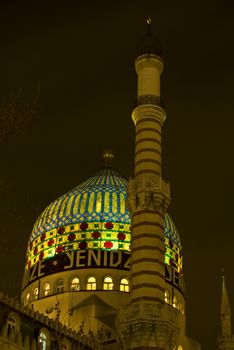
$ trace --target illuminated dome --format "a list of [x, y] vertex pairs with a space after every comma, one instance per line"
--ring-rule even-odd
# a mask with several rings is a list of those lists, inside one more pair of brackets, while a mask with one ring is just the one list
[[[38, 218], [33, 228], [29, 241], [26, 268], [30, 267], [40, 260], [46, 260], [52, 258], [56, 255], [71, 251], [77, 251], [86, 249], [99, 250], [120, 250], [128, 252], [130, 251], [131, 236], [130, 227], [131, 222], [129, 212], [125, 205], [127, 181], [115, 170], [110, 167], [103, 167], [96, 174], [85, 181], [50, 204]], [[166, 213], [164, 223], [165, 241], [166, 245], [165, 262], [172, 265], [172, 257], [175, 264], [182, 265], [176, 257], [180, 256], [181, 244], [178, 233], [169, 215]]]

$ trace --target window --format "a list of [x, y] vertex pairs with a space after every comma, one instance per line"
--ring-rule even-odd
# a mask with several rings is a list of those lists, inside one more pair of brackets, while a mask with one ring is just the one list
[[183, 348], [180, 344], [178, 347], [178, 350], [183, 350]]
[[34, 298], [34, 300], [37, 300], [39, 295], [39, 291], [38, 287], [36, 287], [33, 292]]
[[130, 290], [129, 284], [129, 280], [126, 278], [122, 278], [120, 281], [120, 291], [125, 292], [129, 292]]
[[30, 293], [28, 292], [26, 296], [26, 302], [29, 302], [30, 298]]
[[89, 277], [87, 280], [87, 284], [86, 286], [87, 290], [96, 290], [96, 281], [95, 277]]
[[16, 329], [16, 321], [14, 316], [10, 315], [9, 315], [7, 320], [8, 330], [12, 329]]
[[43, 287], [44, 291], [44, 296], [48, 296], [50, 293], [50, 284], [47, 282], [46, 282]]
[[50, 349], [50, 345], [51, 339], [50, 334], [48, 330], [49, 329], [43, 328], [42, 328], [39, 333], [38, 340], [39, 349], [42, 350], [48, 350]]
[[103, 290], [113, 290], [113, 281], [112, 277], [108, 276], [104, 278], [103, 286]]
[[169, 291], [167, 290], [165, 290], [165, 302], [169, 304], [170, 302], [170, 298]]
[[173, 306], [174, 308], [178, 308], [178, 300], [176, 296], [174, 294], [173, 299]]
[[71, 290], [74, 291], [79, 291], [80, 289], [79, 278], [76, 277], [72, 279], [71, 284]]
[[47, 348], [47, 338], [44, 332], [40, 332], [39, 337], [39, 345], [41, 350], [46, 350]]
[[58, 293], [62, 293], [64, 290], [64, 285], [63, 280], [59, 280], [56, 285], [56, 292]]
[[20, 323], [21, 323], [19, 315], [13, 312], [10, 312], [7, 319], [7, 327], [8, 335], [12, 329], [13, 330], [14, 330], [16, 335], [19, 332], [20, 328]]

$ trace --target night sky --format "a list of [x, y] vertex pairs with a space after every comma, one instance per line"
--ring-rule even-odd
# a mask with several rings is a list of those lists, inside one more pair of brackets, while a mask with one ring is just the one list
[[130, 115], [136, 100], [136, 74], [134, 68], [135, 48], [137, 40], [143, 36], [146, 30], [145, 20], [149, 15], [152, 19], [152, 30], [163, 44], [165, 68], [162, 77], [162, 97], [165, 103], [167, 118], [163, 128], [163, 178], [170, 181], [172, 200], [169, 211], [179, 231], [183, 244], [186, 283], [187, 287], [187, 322], [189, 335], [198, 339], [205, 350], [215, 349], [218, 336], [221, 282], [221, 267], [224, 266], [233, 316], [234, 312], [234, 287], [233, 264], [234, 229], [233, 225], [234, 169], [234, 97], [233, 93], [234, 75], [234, 5], [232, 0], [214, 1], [125, 0], [115, 1], [8, 1], [0, 2], [0, 104], [5, 107], [20, 89], [19, 103], [29, 103], [40, 87], [37, 114], [18, 135], [10, 136], [0, 144], [0, 188], [0, 244], [1, 250], [0, 257], [1, 289], [13, 295], [19, 294], [24, 265], [26, 244], [34, 222], [42, 210], [52, 201], [97, 171], [102, 166], [101, 151], [110, 146], [116, 154], [115, 166], [126, 179], [133, 175], [134, 153], [134, 126]]

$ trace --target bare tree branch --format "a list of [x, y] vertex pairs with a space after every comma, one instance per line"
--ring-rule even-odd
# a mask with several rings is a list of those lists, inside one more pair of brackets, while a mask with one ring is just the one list
[[37, 92], [32, 98], [31, 102], [25, 104], [20, 101], [21, 92], [20, 89], [16, 96], [12, 97], [9, 104], [4, 107], [0, 107], [0, 143], [5, 142], [6, 138], [13, 134], [19, 134], [25, 127], [32, 118], [34, 116], [37, 114], [38, 106], [38, 100], [39, 96], [40, 86], [38, 86]]

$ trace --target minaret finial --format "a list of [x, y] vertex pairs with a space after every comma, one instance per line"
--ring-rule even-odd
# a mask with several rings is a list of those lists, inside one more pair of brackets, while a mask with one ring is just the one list
[[114, 158], [115, 158], [114, 153], [111, 149], [105, 149], [104, 151], [103, 149], [102, 155], [105, 168], [106, 167], [110, 167], [112, 166], [112, 162]]
[[147, 24], [147, 33], [150, 34], [151, 32], [151, 22], [152, 22], [151, 18], [147, 18], [147, 22], [146, 20]]

